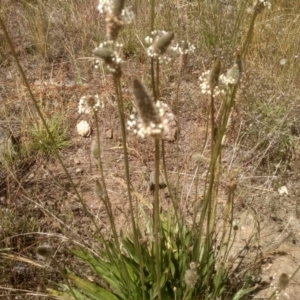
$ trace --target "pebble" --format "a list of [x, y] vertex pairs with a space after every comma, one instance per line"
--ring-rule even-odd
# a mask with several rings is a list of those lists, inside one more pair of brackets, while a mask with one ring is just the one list
[[105, 138], [108, 139], [112, 139], [113, 137], [113, 129], [108, 129], [105, 133]]
[[89, 137], [91, 133], [91, 128], [87, 121], [81, 120], [83, 121], [81, 121], [76, 125], [77, 131], [77, 133], [81, 136], [85, 137]]
[[33, 174], [32, 172], [27, 178], [28, 181], [34, 178], [35, 176], [34, 172]]
[[75, 172], [77, 173], [75, 174], [79, 174], [83, 172], [84, 171], [80, 168], [77, 168]]
[[80, 160], [78, 158], [74, 158], [74, 162], [77, 166], [78, 165], [80, 164]]

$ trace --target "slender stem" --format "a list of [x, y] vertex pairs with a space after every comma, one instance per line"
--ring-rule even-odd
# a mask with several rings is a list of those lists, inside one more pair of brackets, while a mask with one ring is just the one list
[[245, 58], [247, 55], [249, 47], [250, 44], [252, 39], [254, 28], [254, 26], [256, 18], [258, 15], [257, 9], [254, 9], [254, 11], [249, 28], [247, 34], [245, 41], [243, 45], [241, 53], [241, 57]]
[[109, 218], [113, 233], [116, 244], [118, 249], [120, 249], [120, 245], [118, 235], [117, 233], [113, 215], [112, 210], [111, 204], [107, 191], [106, 183], [103, 168], [101, 153], [101, 147], [100, 136], [97, 112], [94, 112], [95, 121], [96, 125], [96, 139], [98, 152], [97, 161], [98, 168], [101, 176], [101, 182], [103, 191], [103, 195], [102, 198]]
[[[223, 231], [221, 240], [220, 245], [220, 249], [222, 249], [225, 237], [227, 231], [226, 228], [229, 217], [230, 212], [231, 214], [231, 221], [233, 221], [233, 205], [235, 190], [235, 182], [234, 178], [231, 178], [231, 182], [229, 188], [229, 192], [225, 210], [223, 224]], [[231, 222], [230, 230], [229, 231], [227, 245], [226, 250], [223, 256], [223, 260], [225, 263], [227, 256], [228, 252], [227, 250], [229, 246], [230, 239], [232, 231], [233, 223]]]
[[[227, 259], [230, 249], [229, 245], [232, 232], [233, 228], [233, 206], [235, 194], [235, 186], [232, 186], [230, 189], [230, 193], [228, 201], [229, 201], [229, 205], [231, 210], [230, 209], [231, 215], [231, 223], [229, 231], [227, 244], [226, 249], [223, 260], [224, 262], [228, 260]], [[228, 215], [227, 218], [228, 220]]]
[[133, 202], [132, 198], [131, 187], [130, 175], [129, 164], [127, 144], [127, 139], [125, 123], [125, 119], [121, 83], [119, 78], [114, 77], [114, 85], [117, 97], [118, 109], [119, 116], [121, 128], [122, 137], [122, 141], [124, 154], [124, 160], [125, 172], [127, 187], [127, 191], [130, 209], [130, 214], [134, 239], [134, 244], [138, 254], [140, 271], [140, 275], [143, 289], [142, 288], [143, 299], [146, 299], [145, 292], [145, 282], [144, 275], [143, 271], [144, 265], [143, 259], [141, 253], [141, 247], [139, 241], [139, 232], [135, 222]]
[[150, 16], [151, 14], [150, 19], [150, 27], [151, 33], [154, 29], [154, 25], [155, 15], [155, 0], [151, 0], [150, 9], [151, 9]]
[[125, 120], [123, 102], [121, 88], [121, 84], [119, 79], [114, 77], [114, 81], [115, 89], [117, 93], [117, 97], [118, 109], [120, 121], [122, 137], [122, 143], [123, 145], [124, 157], [125, 173], [127, 185], [127, 190], [130, 208], [131, 218], [133, 228], [135, 236], [137, 234], [134, 216], [133, 201], [132, 202], [131, 185], [130, 175], [129, 164], [128, 156], [127, 143], [127, 138], [125, 124]]
[[156, 93], [155, 98], [155, 103], [160, 97], [160, 90], [159, 88], [160, 78], [159, 74], [160, 76], [160, 69], [159, 65], [160, 67], [159, 61], [158, 59], [154, 60], [156, 61], [156, 85], [155, 89]]
[[[177, 171], [176, 190], [176, 198], [179, 194], [179, 182], [180, 178], [179, 165], [179, 153], [180, 149], [179, 146], [180, 126], [180, 120], [179, 101], [179, 95], [181, 79], [183, 66], [183, 57], [181, 57], [179, 70], [178, 75], [176, 90], [175, 102], [176, 114], [177, 129], [176, 144], [176, 161]], [[179, 202], [179, 199], [177, 198], [178, 202]], [[179, 203], [178, 204], [179, 207]]]
[[156, 99], [158, 98], [157, 96], [157, 92], [155, 82], [156, 82], [155, 79], [155, 73], [154, 66], [155, 62], [154, 58], [151, 57], [151, 81], [153, 93], [153, 95], [156, 103]]
[[[183, 228], [184, 224], [182, 221], [183, 217], [181, 213], [180, 217], [178, 211], [180, 205], [179, 190], [180, 175], [179, 168], [180, 170], [179, 161], [179, 154], [180, 150], [179, 146], [180, 130], [180, 119], [179, 102], [179, 98], [180, 86], [184, 64], [184, 57], [182, 54], [180, 61], [179, 69], [177, 79], [175, 99], [174, 103], [176, 110], [176, 123], [177, 127], [176, 140], [176, 161], [177, 173], [176, 184], [175, 197], [169, 186], [168, 176], [166, 168], [165, 156], [165, 152], [164, 141], [162, 141], [162, 155], [163, 167], [166, 180], [175, 214], [176, 221], [179, 227], [179, 232], [183, 241], [186, 237], [183, 237]], [[187, 244], [183, 243], [184, 247]], [[181, 220], [180, 218], [181, 215]]]
[[[159, 204], [159, 143], [159, 139], [155, 137], [155, 184], [154, 197], [153, 214], [153, 218], [154, 244], [154, 252], [155, 258], [156, 278], [158, 294], [158, 299], [161, 300], [160, 275], [161, 266], [160, 265], [160, 227]], [[159, 85], [158, 75], [159, 67], [159, 61], [157, 60], [156, 70], [157, 72], [155, 79], [155, 70], [154, 68], [155, 62], [154, 58], [151, 58], [151, 80], [153, 92], [154, 100], [156, 102], [158, 98], [158, 91], [157, 89]], [[155, 11], [155, 0], [151, 0], [151, 8], [150, 25], [151, 33], [154, 29]]]
[[[168, 192], [170, 193], [170, 196], [174, 210], [176, 220], [180, 227], [180, 229], [182, 225], [180, 224], [184, 224], [180, 221], [180, 218], [178, 212], [178, 207], [179, 203], [177, 203], [174, 195], [171, 188], [169, 181], [166, 165], [165, 154], [165, 144], [163, 139], [162, 141], [162, 160], [163, 168], [166, 184], [168, 188]], [[182, 231], [179, 232], [182, 233]]]
[[158, 299], [161, 300], [161, 295], [160, 280], [161, 276], [160, 271], [161, 271], [160, 258], [160, 220], [159, 211], [160, 207], [159, 198], [159, 145], [160, 143], [158, 138], [155, 138], [155, 184], [154, 197], [153, 214], [154, 236], [154, 243], [156, 274], [158, 293]]
[[215, 128], [216, 124], [215, 123], [215, 115], [214, 98], [214, 88], [211, 92], [211, 153], [213, 153], [213, 149], [215, 142], [216, 135]]
[[191, 289], [190, 285], [189, 287], [188, 285], [186, 288], [182, 299], [185, 300], [186, 300], [190, 299]]
[[[156, 103], [157, 95], [157, 94], [155, 82], [155, 76], [154, 63], [155, 61], [153, 57], [151, 57], [151, 85], [152, 83], [153, 95]], [[151, 0], [150, 7], [150, 29], [151, 33], [154, 29], [155, 13], [155, 0]]]

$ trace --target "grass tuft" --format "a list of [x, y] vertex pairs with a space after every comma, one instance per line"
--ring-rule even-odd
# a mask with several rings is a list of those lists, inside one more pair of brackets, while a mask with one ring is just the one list
[[42, 123], [39, 119], [33, 119], [31, 115], [30, 119], [27, 122], [27, 124], [24, 135], [27, 142], [23, 145], [28, 156], [29, 155], [44, 155], [48, 157], [52, 156], [53, 157], [57, 151], [61, 151], [71, 145], [70, 138], [69, 128], [62, 116], [58, 115], [46, 119], [46, 123], [52, 138], [49, 137], [49, 133], [45, 129]]

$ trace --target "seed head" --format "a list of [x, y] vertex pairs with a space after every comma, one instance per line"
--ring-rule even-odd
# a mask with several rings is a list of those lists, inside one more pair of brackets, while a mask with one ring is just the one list
[[167, 32], [162, 36], [158, 38], [155, 42], [152, 47], [153, 47], [153, 51], [158, 54], [163, 54], [165, 53], [167, 49], [174, 37], [174, 33], [170, 32]]
[[240, 229], [239, 228], [238, 224], [234, 224], [233, 229], [234, 230], [236, 231]]
[[236, 63], [238, 67], [239, 72], [242, 73], [243, 71], [243, 64], [241, 54], [238, 52], [236, 56]]
[[110, 49], [105, 47], [101, 47], [101, 44], [100, 46], [92, 51], [94, 55], [104, 60], [105, 63], [110, 64], [112, 63], [114, 56], [114, 52]]
[[241, 66], [237, 63], [235, 63], [229, 70], [228, 68], [226, 75], [225, 74], [221, 74], [219, 78], [219, 82], [225, 86], [229, 87], [227, 86], [237, 85], [239, 81], [241, 73], [240, 72]]
[[130, 115], [128, 122], [128, 128], [133, 130], [137, 134], [142, 137], [148, 136], [152, 136], [157, 138], [161, 138], [166, 140], [170, 140], [169, 134], [170, 132], [170, 125], [171, 121], [175, 119], [175, 116], [170, 109], [168, 105], [159, 101], [155, 103], [154, 102], [147, 93], [142, 84], [138, 80], [134, 80], [133, 89], [133, 93], [135, 97], [135, 102], [138, 113], [138, 117], [134, 113]]
[[227, 70], [227, 73], [225, 78], [224, 84], [231, 85], [236, 85], [239, 81], [240, 75], [239, 68], [238, 64], [234, 64], [231, 68]]
[[157, 110], [154, 104], [154, 102], [149, 96], [143, 86], [139, 81], [135, 79], [133, 85], [133, 93], [135, 97], [135, 102], [140, 116], [145, 124], [149, 124], [154, 123], [152, 124], [157, 125], [161, 123], [161, 119], [160, 118]]
[[184, 278], [185, 282], [187, 286], [193, 288], [196, 284], [199, 276], [198, 275], [196, 270], [194, 269], [189, 269], [187, 270], [186, 270]]
[[113, 0], [112, 9], [112, 14], [113, 14], [116, 16], [122, 15], [121, 14], [123, 10], [125, 5], [125, 0]]
[[113, 0], [99, 0], [98, 9], [101, 14], [106, 13], [110, 13], [112, 10], [113, 4]]
[[186, 66], [188, 61], [188, 55], [189, 53], [193, 53], [195, 50], [195, 46], [186, 40], [182, 40], [181, 42], [176, 44], [174, 47], [170, 47], [171, 49], [172, 50], [180, 55], [181, 62], [181, 66], [182, 68]]
[[78, 108], [78, 112], [81, 113], [92, 114], [100, 109], [104, 107], [104, 103], [102, 102], [97, 94], [93, 95], [87, 95], [80, 98]]
[[134, 14], [128, 9], [124, 8], [125, 4], [125, 0], [100, 0], [99, 2], [98, 9], [100, 12], [106, 14], [106, 33], [108, 40], [110, 40], [114, 41], [117, 39], [119, 32], [125, 24], [131, 23], [134, 17]]
[[190, 269], [195, 270], [197, 266], [195, 262], [191, 262], [189, 266], [190, 266]]
[[265, 0], [255, 0], [254, 3], [254, 13], [257, 14], [258, 14], [265, 8], [271, 9], [271, 3], [269, 1]]
[[36, 251], [39, 258], [44, 259], [44, 260], [52, 257], [54, 252], [52, 247], [50, 245], [44, 244], [46, 245], [41, 245], [37, 247]]
[[157, 31], [157, 30], [152, 32], [150, 37], [146, 37], [146, 43], [151, 43], [151, 44], [147, 50], [147, 52], [148, 56], [153, 57], [159, 57], [163, 55], [166, 51], [171, 43], [174, 37], [174, 33], [170, 32], [162, 31]]
[[282, 273], [279, 278], [278, 285], [280, 289], [284, 289], [288, 286], [290, 279], [289, 275], [285, 273]]
[[181, 55], [185, 55], [189, 53], [193, 53], [195, 50], [195, 46], [190, 43], [190, 42], [186, 40], [182, 40], [179, 44], [178, 42], [174, 47], [171, 47], [172, 50], [180, 54]]
[[[199, 78], [200, 84], [201, 93], [204, 94], [210, 95], [212, 94], [215, 96], [226, 93], [224, 92], [226, 91], [222, 89], [218, 86], [216, 86], [212, 89], [211, 81], [212, 77], [211, 79], [212, 70], [208, 70], [208, 71], [203, 72]], [[218, 79], [218, 85], [219, 83], [219, 82], [221, 78]], [[214, 82], [216, 82], [217, 81], [215, 77]], [[222, 76], [221, 74], [220, 78]]]
[[115, 13], [109, 13], [111, 14], [107, 14], [105, 21], [106, 21], [106, 35], [109, 41], [110, 40], [114, 41], [117, 39], [119, 32], [122, 28], [124, 24], [124, 22], [118, 17], [120, 16], [113, 14]]
[[[122, 47], [122, 45], [114, 42], [115, 41], [108, 41], [100, 44], [97, 48], [93, 50], [93, 54], [98, 57], [102, 59], [108, 71], [112, 73], [115, 77], [120, 78], [122, 74], [122, 71], [121, 66], [122, 60], [118, 54], [116, 50], [112, 50], [111, 48], [113, 48], [117, 49]], [[96, 61], [98, 67], [99, 61]]]
[[214, 63], [214, 64], [212, 69], [210, 73], [209, 82], [209, 84], [212, 91], [218, 84], [219, 78], [221, 67], [221, 63], [219, 59]]

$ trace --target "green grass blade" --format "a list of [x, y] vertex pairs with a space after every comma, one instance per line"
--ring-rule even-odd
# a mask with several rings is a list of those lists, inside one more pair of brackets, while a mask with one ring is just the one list
[[119, 300], [119, 298], [117, 297], [112, 293], [107, 290], [100, 287], [92, 283], [82, 279], [74, 274], [70, 272], [68, 273], [67, 274], [67, 278], [71, 280], [76, 286], [82, 290], [82, 292], [93, 299], [100, 300]]
[[243, 289], [239, 290], [234, 296], [232, 300], [238, 300], [242, 299], [243, 296], [248, 294], [256, 289], [256, 287], [250, 287], [252, 288]]

